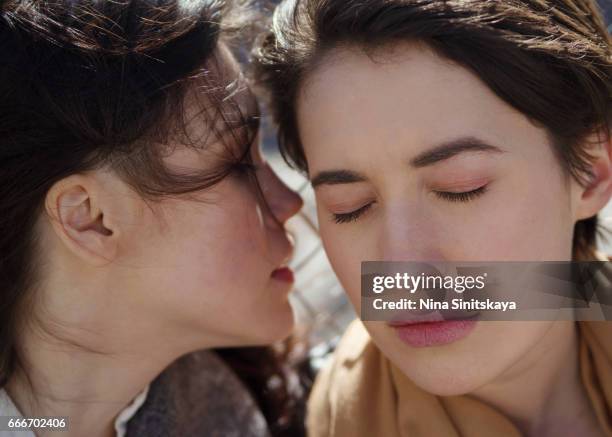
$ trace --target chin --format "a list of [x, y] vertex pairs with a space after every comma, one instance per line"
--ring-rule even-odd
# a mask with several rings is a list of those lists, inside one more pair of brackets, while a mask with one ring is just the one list
[[454, 362], [452, 359], [431, 357], [422, 357], [418, 360], [413, 357], [409, 358], [389, 357], [395, 366], [416, 385], [425, 391], [434, 395], [441, 396], [455, 396], [464, 395], [473, 392], [486, 383], [487, 383], [487, 375], [483, 374], [480, 368], [470, 368], [466, 363]]
[[448, 346], [425, 348], [418, 350], [411, 350], [405, 345], [383, 335], [376, 343], [383, 353], [393, 364], [399, 370], [418, 387], [427, 392], [439, 396], [456, 396], [471, 393], [486, 382], [487, 376], [480, 365], [469, 358], [469, 353], [467, 358], [464, 350], [453, 348]]
[[481, 384], [464, 378], [451, 375], [432, 375], [425, 378], [419, 378], [411, 379], [418, 387], [431, 394], [438, 396], [459, 396], [468, 394], [474, 392]]
[[287, 308], [277, 310], [268, 317], [262, 316], [258, 325], [256, 323], [251, 332], [243, 332], [250, 337], [245, 339], [249, 346], [265, 346], [288, 338], [292, 333], [295, 326], [295, 318], [291, 307], [287, 303]]

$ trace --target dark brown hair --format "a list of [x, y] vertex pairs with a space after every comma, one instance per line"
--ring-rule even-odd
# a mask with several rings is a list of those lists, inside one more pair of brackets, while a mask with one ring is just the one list
[[[274, 14], [271, 31], [264, 35], [256, 51], [258, 80], [269, 90], [271, 111], [278, 125], [278, 136], [281, 152], [290, 165], [307, 172], [308, 168], [301, 143], [294, 110], [296, 95], [305, 78], [332, 49], [343, 46], [355, 46], [370, 51], [398, 41], [419, 41], [425, 43], [440, 55], [471, 70], [500, 98], [548, 130], [561, 166], [581, 184], [586, 184], [590, 174], [589, 155], [585, 142], [588, 136], [597, 132], [609, 140], [612, 102], [612, 55], [609, 35], [594, 1], [582, 0], [286, 0], [279, 5]], [[592, 259], [596, 240], [597, 216], [576, 223], [573, 250], [575, 259]]]
[[[23, 363], [16, 342], [17, 327], [29, 311], [28, 304], [38, 282], [36, 223], [42, 213], [45, 196], [54, 183], [69, 175], [105, 166], [110, 167], [145, 198], [154, 201], [165, 196], [185, 194], [213, 186], [232, 172], [249, 170], [249, 148], [256, 134], [256, 121], [243, 114], [231, 95], [241, 84], [239, 80], [224, 78], [218, 43], [227, 41], [245, 26], [245, 1], [203, 0], [187, 2], [176, 0], [64, 0], [50, 1], [0, 0], [0, 389]], [[226, 360], [258, 396], [271, 427], [280, 435], [283, 427], [274, 427], [280, 421], [286, 424], [293, 408], [287, 386], [287, 371], [278, 355], [267, 349], [237, 349]], [[227, 145], [228, 157], [221, 163], [198, 174], [174, 174], [162, 164], [170, 141], [178, 140], [187, 147], [202, 149], [212, 142], [222, 141]], [[203, 89], [200, 114], [210, 126], [209, 136], [195, 138], [189, 135], [184, 102], [187, 92], [195, 87]], [[266, 388], [267, 379], [275, 375], [281, 377], [274, 389]], [[257, 378], [237, 367], [252, 365]]]

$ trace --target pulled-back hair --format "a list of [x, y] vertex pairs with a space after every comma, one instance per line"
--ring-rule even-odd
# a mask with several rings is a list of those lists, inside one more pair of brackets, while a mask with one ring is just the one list
[[[240, 79], [224, 77], [219, 42], [227, 42], [246, 26], [248, 1], [204, 0], [62, 0], [46, 1], [24, 0], [0, 0], [0, 389], [23, 363], [20, 358], [17, 337], [18, 322], [29, 315], [31, 297], [40, 278], [36, 223], [43, 211], [44, 198], [52, 185], [69, 175], [108, 166], [147, 200], [155, 201], [166, 196], [186, 194], [213, 186], [250, 159], [249, 148], [258, 131], [252, 119], [243, 114], [237, 101], [231, 97], [244, 83]], [[286, 427], [292, 406], [286, 383], [286, 370], [272, 350], [250, 348], [219, 352], [255, 393], [274, 432]], [[220, 140], [227, 146], [228, 155], [216, 167], [192, 174], [175, 174], [162, 162], [171, 144], [201, 149]], [[185, 103], [186, 94], [197, 89], [199, 114], [208, 126], [207, 135], [195, 138], [189, 131]], [[271, 376], [279, 376], [282, 383], [270, 390], [267, 384]]]
[[[264, 35], [255, 52], [257, 63], [257, 77], [269, 92], [271, 112], [278, 125], [278, 138], [282, 154], [290, 165], [307, 172], [308, 168], [300, 138], [295, 111], [296, 96], [305, 79], [332, 49], [347, 46], [375, 50], [400, 41], [417, 41], [425, 43], [439, 55], [471, 70], [501, 99], [547, 130], [559, 161], [566, 172], [583, 185], [587, 183], [590, 173], [590, 157], [586, 140], [590, 135], [598, 134], [600, 139], [609, 139], [612, 102], [612, 61], [611, 42], [596, 2], [587, 0], [285, 0], [276, 9], [269, 32]], [[574, 259], [592, 259], [596, 242], [597, 216], [577, 222], [574, 234], [573, 254]]]

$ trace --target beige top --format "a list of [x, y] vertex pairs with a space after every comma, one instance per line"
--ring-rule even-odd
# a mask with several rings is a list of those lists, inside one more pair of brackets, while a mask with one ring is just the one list
[[[468, 396], [435, 396], [418, 387], [386, 358], [374, 343], [360, 321], [355, 321], [347, 330], [335, 353], [331, 364], [319, 372], [309, 400], [307, 422], [309, 437], [488, 437], [493, 436], [520, 437], [521, 433], [510, 420], [498, 411], [484, 403]], [[581, 379], [604, 436], [612, 437], [612, 322], [577, 322], [579, 330], [579, 362]], [[603, 278], [612, 291], [612, 265], [608, 278]]]

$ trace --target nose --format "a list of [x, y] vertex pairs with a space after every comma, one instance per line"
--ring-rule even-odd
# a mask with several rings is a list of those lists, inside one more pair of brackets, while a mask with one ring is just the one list
[[303, 201], [299, 194], [288, 187], [278, 176], [270, 166], [266, 163], [263, 167], [260, 176], [260, 182], [265, 199], [268, 206], [275, 219], [279, 222], [283, 224], [300, 211], [303, 205]]
[[415, 209], [411, 207], [405, 208], [390, 208], [385, 218], [384, 223], [379, 233], [378, 244], [378, 252], [381, 260], [390, 261], [444, 261], [447, 257], [439, 230], [429, 217], [420, 213], [415, 213]]

